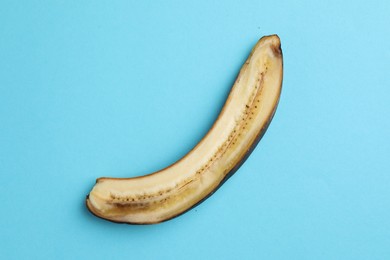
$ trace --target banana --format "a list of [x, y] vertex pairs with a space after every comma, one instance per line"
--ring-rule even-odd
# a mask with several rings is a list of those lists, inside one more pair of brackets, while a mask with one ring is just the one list
[[96, 216], [115, 222], [134, 224], [152, 224], [162, 222], [173, 218], [189, 210], [207, 198], [221, 186], [244, 162], [264, 134], [272, 119], [279, 101], [282, 86], [283, 70], [282, 52], [280, 46], [280, 38], [276, 35], [262, 37], [254, 47], [246, 62], [241, 69], [224, 106], [216, 121], [206, 135], [190, 152], [177, 162], [166, 168], [148, 175], [131, 178], [99, 178], [86, 199], [86, 204], [89, 210]]

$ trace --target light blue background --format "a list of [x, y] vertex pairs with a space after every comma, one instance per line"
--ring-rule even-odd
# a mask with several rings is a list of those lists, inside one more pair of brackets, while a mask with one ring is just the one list
[[[214, 1], [21, 1], [1, 0], [0, 5], [0, 180], [1, 184], [0, 259], [325, 259], [390, 259], [390, 5], [388, 1]], [[95, 218], [84, 208], [84, 199], [98, 176], [134, 176], [152, 172], [172, 163], [188, 152], [205, 134], [215, 119], [243, 62], [254, 44], [261, 36], [275, 33], [281, 37], [284, 55], [285, 73], [282, 97], [275, 117], [263, 140], [244, 165], [215, 195], [187, 214], [166, 223], [150, 226], [119, 225]]]

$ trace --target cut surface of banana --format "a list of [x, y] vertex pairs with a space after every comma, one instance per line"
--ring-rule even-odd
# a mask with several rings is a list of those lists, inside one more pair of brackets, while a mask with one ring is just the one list
[[173, 218], [189, 210], [204, 200], [220, 187], [244, 162], [264, 134], [274, 115], [281, 93], [283, 73], [283, 60], [279, 37], [275, 35], [262, 37], [254, 47], [247, 60], [242, 67], [227, 99], [217, 119], [212, 127], [202, 140], [186, 155], [181, 159], [165, 169], [143, 176], [131, 178], [99, 178], [87, 198], [86, 203], [88, 208], [94, 215], [114, 222], [134, 224], [150, 224], [162, 222]]

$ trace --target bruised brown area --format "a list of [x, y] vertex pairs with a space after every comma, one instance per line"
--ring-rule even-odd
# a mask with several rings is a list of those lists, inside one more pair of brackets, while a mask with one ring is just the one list
[[282, 54], [281, 46], [280, 43], [277, 47], [277, 45], [271, 45], [271, 49], [273, 52], [275, 56], [281, 56]]

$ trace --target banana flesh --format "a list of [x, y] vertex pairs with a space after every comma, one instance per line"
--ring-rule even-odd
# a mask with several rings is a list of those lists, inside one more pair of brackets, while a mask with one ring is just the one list
[[99, 178], [87, 198], [86, 203], [89, 210], [96, 216], [115, 222], [134, 224], [151, 224], [166, 221], [184, 213], [204, 200], [223, 184], [239, 167], [249, 155], [265, 132], [273, 117], [278, 103], [282, 87], [283, 69], [282, 52], [280, 46], [280, 38], [276, 35], [262, 37], [255, 46], [241, 70], [220, 114], [212, 127], [203, 139], [184, 157], [170, 166], [157, 172], [143, 176], [131, 178]]

